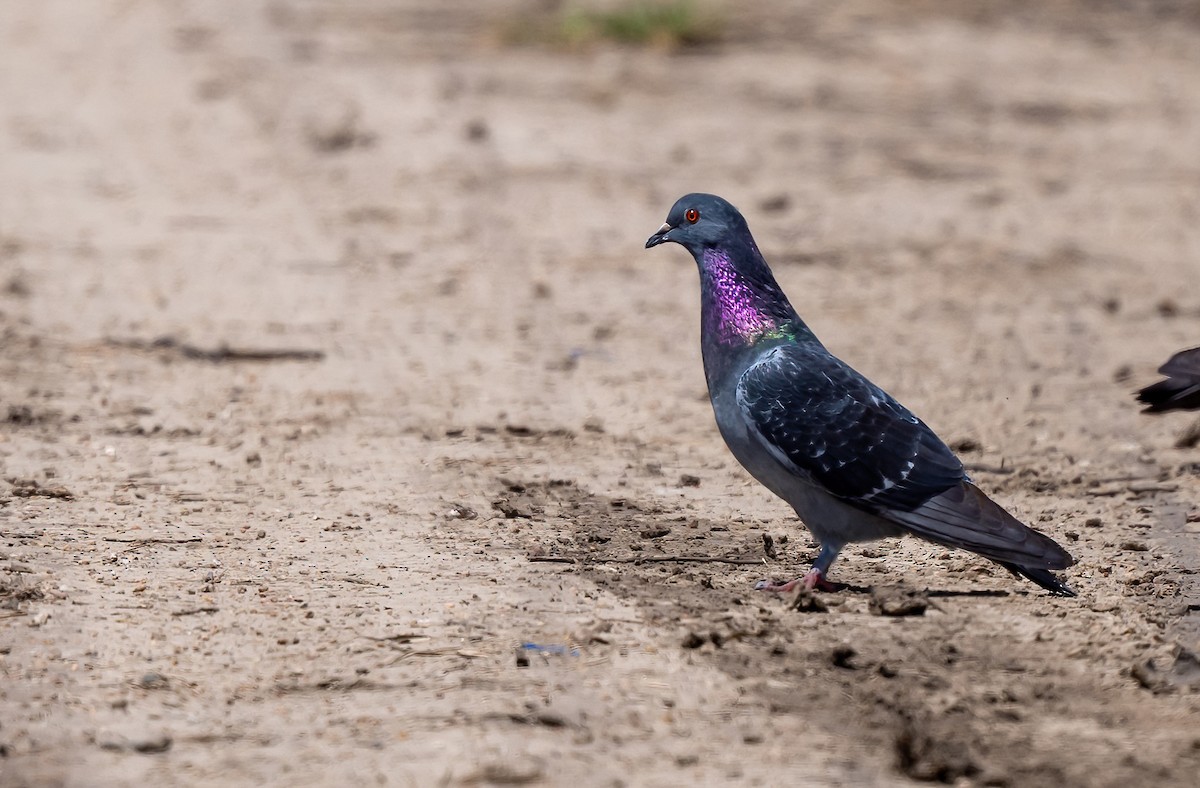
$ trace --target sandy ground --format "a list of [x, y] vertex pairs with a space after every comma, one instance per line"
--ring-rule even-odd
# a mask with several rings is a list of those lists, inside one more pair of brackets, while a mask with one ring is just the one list
[[[4, 785], [904, 785], [923, 779], [971, 785], [1192, 786], [1200, 763], [1200, 617], [1200, 448], [1176, 448], [1195, 416], [1141, 417], [1130, 395], [1172, 351], [1200, 342], [1200, 20], [1187, 4], [1020, 3], [974, 14], [940, 2], [767, 4], [733, 16], [725, 41], [700, 51], [505, 45], [514, 14], [547, 4], [292, 1], [158, 2], [7, 2], [0, 12], [0, 687], [0, 781]], [[1054, 599], [977, 558], [909, 540], [847, 549], [834, 573], [854, 587], [808, 612], [751, 591], [755, 580], [802, 572], [816, 550], [787, 508], [749, 480], [719, 442], [703, 387], [695, 267], [680, 248], [641, 249], [675, 198], [689, 190], [717, 191], [741, 207], [797, 308], [832, 349], [898, 396], [963, 453], [982, 488], [1074, 552], [1076, 599]], [[926, 595], [924, 616], [882, 617], [871, 605], [900, 586]]]

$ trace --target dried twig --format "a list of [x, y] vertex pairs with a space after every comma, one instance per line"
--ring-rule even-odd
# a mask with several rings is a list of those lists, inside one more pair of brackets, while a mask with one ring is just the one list
[[454, 656], [466, 659], [475, 659], [484, 656], [482, 653], [462, 649], [448, 648], [443, 649], [421, 650], [414, 650], [408, 649], [402, 650], [394, 657], [385, 664], [389, 665], [393, 665], [412, 657], [437, 657]]
[[1102, 497], [1119, 495], [1123, 493], [1128, 493], [1134, 495], [1142, 495], [1150, 493], [1167, 493], [1178, 490], [1178, 485], [1170, 482], [1161, 482], [1141, 479], [1143, 480], [1133, 480], [1126, 484], [1110, 484], [1086, 490], [1084, 494], [1094, 497]]
[[181, 341], [171, 336], [163, 336], [152, 341], [107, 339], [107, 343], [112, 346], [145, 351], [168, 351], [187, 359], [205, 361], [216, 363], [229, 362], [317, 361], [324, 360], [325, 352], [318, 350], [285, 348], [281, 349], [235, 348], [223, 343], [212, 349], [201, 348]]
[[418, 633], [400, 633], [393, 635], [379, 637], [365, 634], [359, 633], [359, 637], [378, 642], [387, 642], [399, 644], [412, 642], [416, 640], [429, 639], [429, 636]]
[[765, 558], [738, 558], [695, 556], [651, 556], [649, 557], [633, 557], [621, 559], [602, 559], [601, 562], [622, 563], [716, 563], [738, 565], [761, 565], [766, 564]]
[[384, 584], [364, 579], [351, 576], [339, 576], [332, 578], [335, 580], [360, 585], [370, 586], [382, 588], [387, 588], [388, 586]]
[[181, 544], [202, 542], [201, 536], [190, 536], [180, 538], [158, 537], [133, 538], [113, 537], [103, 537], [104, 541], [128, 544]]

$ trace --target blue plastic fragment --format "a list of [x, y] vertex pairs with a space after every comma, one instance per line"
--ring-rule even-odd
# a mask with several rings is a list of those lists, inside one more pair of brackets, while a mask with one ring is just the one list
[[579, 657], [580, 653], [579, 650], [575, 648], [557, 644], [539, 644], [531, 642], [523, 642], [520, 646], [521, 649], [536, 652], [542, 655], [553, 655]]

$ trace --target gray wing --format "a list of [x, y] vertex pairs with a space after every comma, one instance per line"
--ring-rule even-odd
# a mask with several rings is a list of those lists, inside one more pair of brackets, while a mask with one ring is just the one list
[[855, 507], [901, 525], [914, 534], [945, 545], [967, 549], [997, 561], [1046, 568], [1064, 568], [1074, 561], [1052, 540], [1020, 523], [970, 483], [959, 460], [937, 435], [895, 399], [819, 346], [783, 345], [769, 351], [742, 375], [737, 388], [737, 401], [750, 430], [771, 454], [800, 478], [818, 484], [834, 496]]

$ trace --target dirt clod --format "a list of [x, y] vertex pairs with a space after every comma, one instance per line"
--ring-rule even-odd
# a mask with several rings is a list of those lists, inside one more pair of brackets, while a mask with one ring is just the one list
[[1183, 689], [1200, 688], [1200, 656], [1190, 649], [1176, 645], [1169, 667], [1160, 667], [1154, 659], [1147, 660], [1136, 663], [1130, 668], [1130, 675], [1144, 688], [1159, 693]]
[[763, 198], [759, 203], [761, 210], [766, 213], [778, 213], [786, 211], [789, 207], [791, 203], [790, 197], [785, 193], [779, 193]]
[[467, 505], [460, 503], [451, 503], [445, 511], [445, 518], [451, 520], [475, 520], [478, 516], [476, 511]]
[[810, 590], [801, 586], [799, 587], [795, 596], [790, 605], [792, 609], [800, 612], [811, 613], [823, 613], [828, 611], [828, 606], [817, 594]]
[[496, 762], [485, 765], [478, 773], [467, 778], [464, 782], [468, 784], [497, 785], [525, 785], [541, 781], [545, 770], [544, 765], [531, 759], [519, 759], [511, 762]]
[[473, 119], [466, 124], [465, 131], [465, 135], [467, 139], [473, 142], [480, 142], [486, 140], [490, 133], [487, 123], [482, 119]]
[[103, 732], [96, 736], [96, 744], [102, 749], [116, 751], [127, 751], [145, 754], [153, 754], [164, 753], [171, 749], [173, 742], [172, 737], [163, 732], [141, 731], [118, 732]]
[[1180, 433], [1174, 443], [1175, 448], [1180, 449], [1190, 449], [1200, 445], [1200, 420], [1195, 420]]
[[953, 441], [948, 445], [955, 451], [961, 453], [970, 453], [979, 451], [983, 448], [979, 441], [971, 437], [965, 437]]
[[11, 564], [7, 573], [0, 576], [0, 608], [13, 610], [18, 609], [22, 602], [42, 600], [45, 596], [40, 584], [26, 578], [23, 573], [14, 572]]
[[851, 662], [858, 652], [852, 647], [846, 644], [842, 644], [834, 648], [830, 654], [830, 661], [832, 665], [839, 668], [852, 670], [858, 667]]
[[45, 486], [33, 479], [14, 479], [9, 481], [14, 485], [11, 494], [16, 497], [26, 498], [39, 497], [66, 500], [73, 500], [75, 495], [64, 486], [60, 485], [53, 485]]
[[958, 739], [949, 728], [951, 724], [948, 720], [938, 724], [925, 719], [911, 720], [902, 723], [894, 741], [898, 771], [913, 779], [951, 784], [962, 778], [969, 778], [979, 773], [980, 769], [967, 745]]
[[34, 412], [28, 405], [9, 405], [7, 415], [7, 423], [24, 427], [38, 422]]
[[531, 512], [518, 507], [508, 500], [500, 499], [493, 502], [493, 507], [503, 515], [507, 519], [529, 519], [533, 516]]
[[902, 586], [883, 586], [872, 589], [869, 608], [875, 615], [895, 617], [914, 616], [924, 615], [929, 605], [928, 596], [925, 592]]

